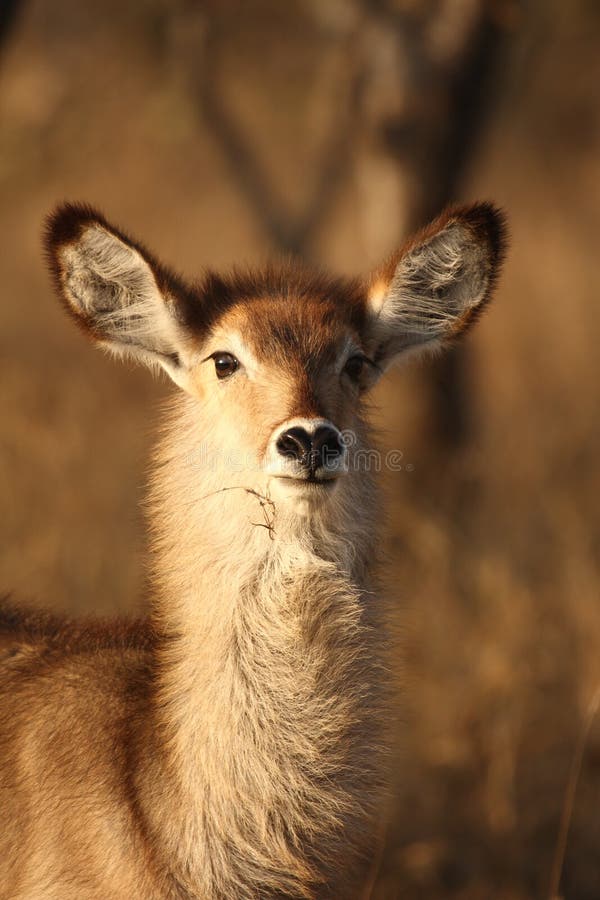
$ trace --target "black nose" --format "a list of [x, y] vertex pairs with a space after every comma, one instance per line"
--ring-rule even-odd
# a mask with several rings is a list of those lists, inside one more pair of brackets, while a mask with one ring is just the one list
[[316, 461], [315, 469], [321, 466], [327, 466], [336, 463], [338, 459], [342, 456], [344, 449], [339, 432], [333, 428], [328, 426], [319, 426], [314, 435], [312, 441], [312, 453]]
[[319, 426], [312, 436], [303, 427], [295, 426], [284, 431], [278, 438], [276, 444], [278, 452], [284, 457], [298, 461], [302, 466], [313, 472], [323, 466], [327, 467], [336, 462], [343, 453], [343, 446], [339, 433], [333, 428], [329, 426]]

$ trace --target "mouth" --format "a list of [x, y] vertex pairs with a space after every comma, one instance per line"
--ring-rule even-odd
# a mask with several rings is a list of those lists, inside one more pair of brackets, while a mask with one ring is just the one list
[[319, 477], [314, 474], [308, 474], [310, 475], [297, 477], [293, 476], [276, 476], [277, 480], [294, 489], [307, 489], [313, 491], [327, 491], [332, 489], [337, 483], [337, 479], [335, 476]]

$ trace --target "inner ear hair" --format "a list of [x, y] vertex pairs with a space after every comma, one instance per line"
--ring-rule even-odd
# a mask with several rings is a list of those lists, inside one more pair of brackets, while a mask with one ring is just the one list
[[490, 267], [486, 248], [473, 239], [472, 233], [459, 222], [453, 222], [402, 258], [399, 263], [389, 286], [388, 294], [392, 302], [401, 306], [402, 319], [410, 330], [420, 334], [436, 333], [473, 307], [479, 305], [485, 294], [490, 272]]

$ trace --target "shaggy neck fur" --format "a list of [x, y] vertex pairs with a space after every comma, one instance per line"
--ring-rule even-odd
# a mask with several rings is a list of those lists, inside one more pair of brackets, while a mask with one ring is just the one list
[[356, 878], [371, 847], [375, 812], [381, 803], [383, 643], [382, 611], [372, 589], [369, 561], [373, 556], [374, 487], [366, 473], [350, 473], [329, 501], [308, 515], [267, 499], [256, 474], [211, 472], [198, 467], [198, 411], [185, 397], [179, 403], [159, 451], [152, 493], [155, 522], [155, 575], [158, 588], [154, 612], [157, 639], [151, 744], [151, 778], [139, 788], [146, 801], [149, 832], [170, 836], [164, 859], [179, 890], [207, 898], [351, 896], [350, 889], [340, 887], [339, 859], [344, 856], [344, 879]]

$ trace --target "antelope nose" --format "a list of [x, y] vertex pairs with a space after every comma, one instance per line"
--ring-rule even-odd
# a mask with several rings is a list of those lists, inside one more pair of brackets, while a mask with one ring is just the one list
[[314, 462], [313, 464], [315, 469], [323, 466], [327, 468], [338, 461], [343, 454], [344, 449], [339, 432], [335, 429], [329, 426], [319, 426], [314, 435], [312, 441], [312, 455]]
[[281, 434], [277, 439], [276, 446], [279, 453], [286, 458], [295, 460], [303, 463], [309, 459], [312, 449], [312, 442], [311, 437], [304, 428], [297, 426], [288, 429]]
[[276, 442], [277, 450], [283, 457], [294, 460], [313, 472], [322, 467], [327, 467], [337, 462], [342, 455], [344, 450], [339, 432], [331, 426], [320, 425], [311, 436], [306, 429], [300, 426], [295, 426], [288, 429], [279, 436]]

